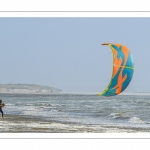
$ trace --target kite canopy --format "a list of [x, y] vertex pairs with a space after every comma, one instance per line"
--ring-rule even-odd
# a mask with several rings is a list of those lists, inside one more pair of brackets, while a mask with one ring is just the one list
[[100, 96], [114, 96], [119, 94], [126, 89], [130, 82], [132, 78], [134, 70], [134, 65], [132, 56], [128, 48], [121, 44], [118, 44], [106, 43], [101, 45], [105, 45], [110, 46], [111, 49], [113, 54], [113, 70], [111, 80], [108, 86], [102, 93], [98, 94]]

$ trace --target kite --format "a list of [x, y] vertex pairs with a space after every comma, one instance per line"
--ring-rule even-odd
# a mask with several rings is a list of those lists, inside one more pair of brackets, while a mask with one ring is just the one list
[[133, 76], [134, 70], [134, 65], [132, 56], [128, 48], [125, 46], [121, 44], [120, 44], [105, 43], [101, 45], [111, 46], [110, 47], [112, 51], [113, 57], [113, 67], [112, 76], [109, 84], [105, 90], [101, 93], [97, 95], [101, 96], [114, 96], [119, 94], [126, 89], [130, 82]]

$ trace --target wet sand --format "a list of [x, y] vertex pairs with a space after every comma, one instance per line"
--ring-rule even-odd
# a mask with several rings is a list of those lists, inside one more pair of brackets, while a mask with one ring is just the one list
[[0, 118], [0, 132], [3, 133], [22, 133], [26, 132], [31, 133], [33, 132], [38, 133], [57, 132], [56, 128], [52, 127], [49, 126], [51, 126], [51, 122], [49, 121], [45, 121], [41, 119], [37, 118], [32, 118], [27, 116], [13, 115], [9, 115], [5, 114], [4, 120], [3, 118]]
[[5, 114], [5, 118], [4, 119], [0, 118], [0, 132], [3, 133], [44, 133], [135, 133], [140, 132], [138, 133], [145, 132], [150, 132], [150, 130], [134, 128], [127, 128], [119, 127], [119, 128], [111, 126], [105, 127], [107, 126], [93, 125], [86, 125], [66, 123], [67, 124], [55, 122], [47, 120], [36, 118], [32, 118], [29, 116], [11, 115]]

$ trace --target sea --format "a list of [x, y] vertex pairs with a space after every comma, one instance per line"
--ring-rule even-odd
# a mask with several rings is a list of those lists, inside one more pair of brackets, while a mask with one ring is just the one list
[[[23, 117], [36, 118], [42, 119], [46, 121], [50, 121], [54, 123], [59, 129], [60, 124], [71, 125], [72, 130], [78, 126], [82, 128], [87, 128], [91, 127], [89, 132], [101, 132], [102, 130], [97, 129], [101, 127], [106, 128], [107, 132], [109, 132], [108, 129], [115, 129], [115, 133], [121, 129], [125, 129], [123, 130], [128, 131], [134, 129], [136, 130], [134, 132], [146, 131], [144, 132], [150, 132], [150, 95], [120, 95], [111, 97], [107, 97], [99, 96], [91, 94], [61, 94], [45, 95], [23, 94], [0, 94], [0, 97], [6, 105], [6, 108], [3, 108], [4, 114], [13, 115], [18, 115]], [[80, 130], [81, 132], [85, 130]]]

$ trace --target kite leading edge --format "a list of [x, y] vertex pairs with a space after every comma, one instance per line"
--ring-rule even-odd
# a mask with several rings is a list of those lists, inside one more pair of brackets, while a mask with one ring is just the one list
[[130, 82], [132, 78], [134, 71], [134, 65], [132, 56], [130, 52], [127, 47], [121, 44], [118, 44], [106, 43], [101, 45], [105, 45], [110, 46], [111, 49], [113, 54], [113, 70], [111, 80], [109, 84], [105, 90], [101, 93], [97, 95], [101, 96], [114, 96], [119, 94], [126, 89]]

